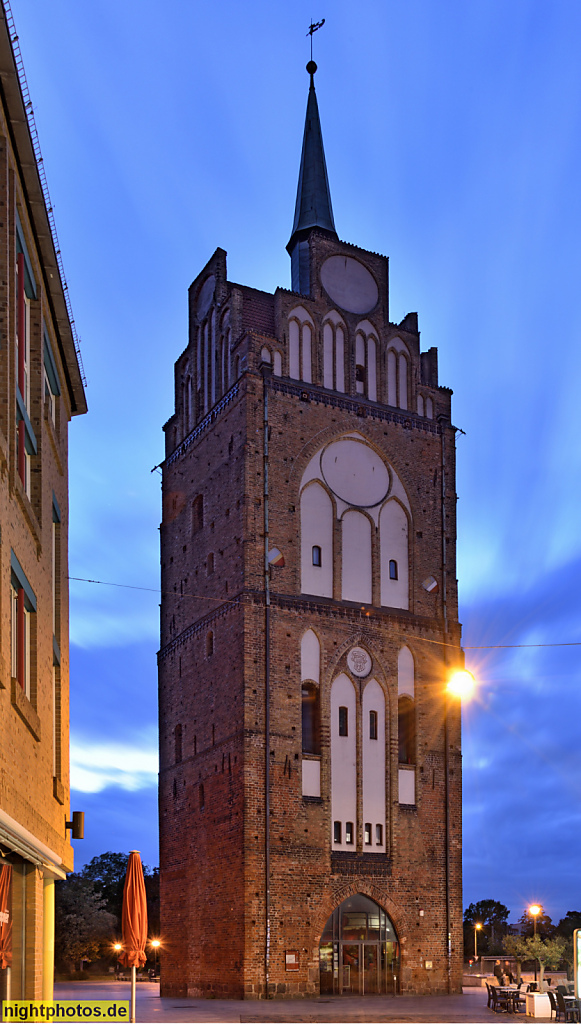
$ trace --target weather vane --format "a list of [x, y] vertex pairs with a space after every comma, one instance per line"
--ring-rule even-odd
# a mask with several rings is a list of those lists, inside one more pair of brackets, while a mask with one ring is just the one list
[[310, 37], [310, 55], [311, 63], [313, 60], [313, 34], [323, 26], [325, 22], [324, 18], [319, 22], [315, 23], [311, 22], [307, 35], [311, 36]]

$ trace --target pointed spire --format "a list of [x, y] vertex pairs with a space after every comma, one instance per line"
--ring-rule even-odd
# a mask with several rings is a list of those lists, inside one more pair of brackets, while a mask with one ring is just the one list
[[293, 249], [314, 227], [328, 232], [337, 238], [332, 208], [317, 100], [314, 83], [314, 75], [317, 69], [315, 62], [311, 60], [307, 65], [310, 81], [295, 212], [292, 234], [287, 249], [292, 256]]

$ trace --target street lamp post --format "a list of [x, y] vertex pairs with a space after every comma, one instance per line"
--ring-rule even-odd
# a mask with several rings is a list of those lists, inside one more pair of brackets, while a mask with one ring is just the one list
[[[536, 904], [532, 904], [528, 909], [530, 915], [533, 919], [534, 934], [534, 938], [536, 938], [537, 930], [537, 917], [541, 914], [542, 910], [541, 906]], [[537, 969], [536, 964], [537, 962], [535, 958], [535, 984], [537, 980]]]
[[154, 976], [157, 972], [157, 958], [158, 950], [161, 945], [160, 939], [152, 939], [150, 944], [154, 951]]
[[477, 937], [478, 931], [482, 929], [482, 923], [475, 923], [474, 928], [474, 943], [475, 959], [478, 960], [477, 947]]

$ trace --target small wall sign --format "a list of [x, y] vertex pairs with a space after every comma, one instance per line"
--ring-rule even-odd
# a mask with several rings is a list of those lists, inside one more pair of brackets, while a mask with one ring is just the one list
[[297, 949], [292, 951], [285, 951], [285, 971], [299, 971], [299, 953]]

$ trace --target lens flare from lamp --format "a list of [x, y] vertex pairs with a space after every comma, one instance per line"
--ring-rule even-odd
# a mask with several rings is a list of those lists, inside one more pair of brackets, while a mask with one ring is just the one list
[[529, 906], [529, 914], [534, 917], [540, 915], [542, 911], [542, 907], [538, 905], [534, 904], [534, 905]]
[[456, 671], [449, 680], [447, 686], [448, 692], [455, 696], [468, 701], [474, 694], [476, 684], [473, 674], [466, 669]]

